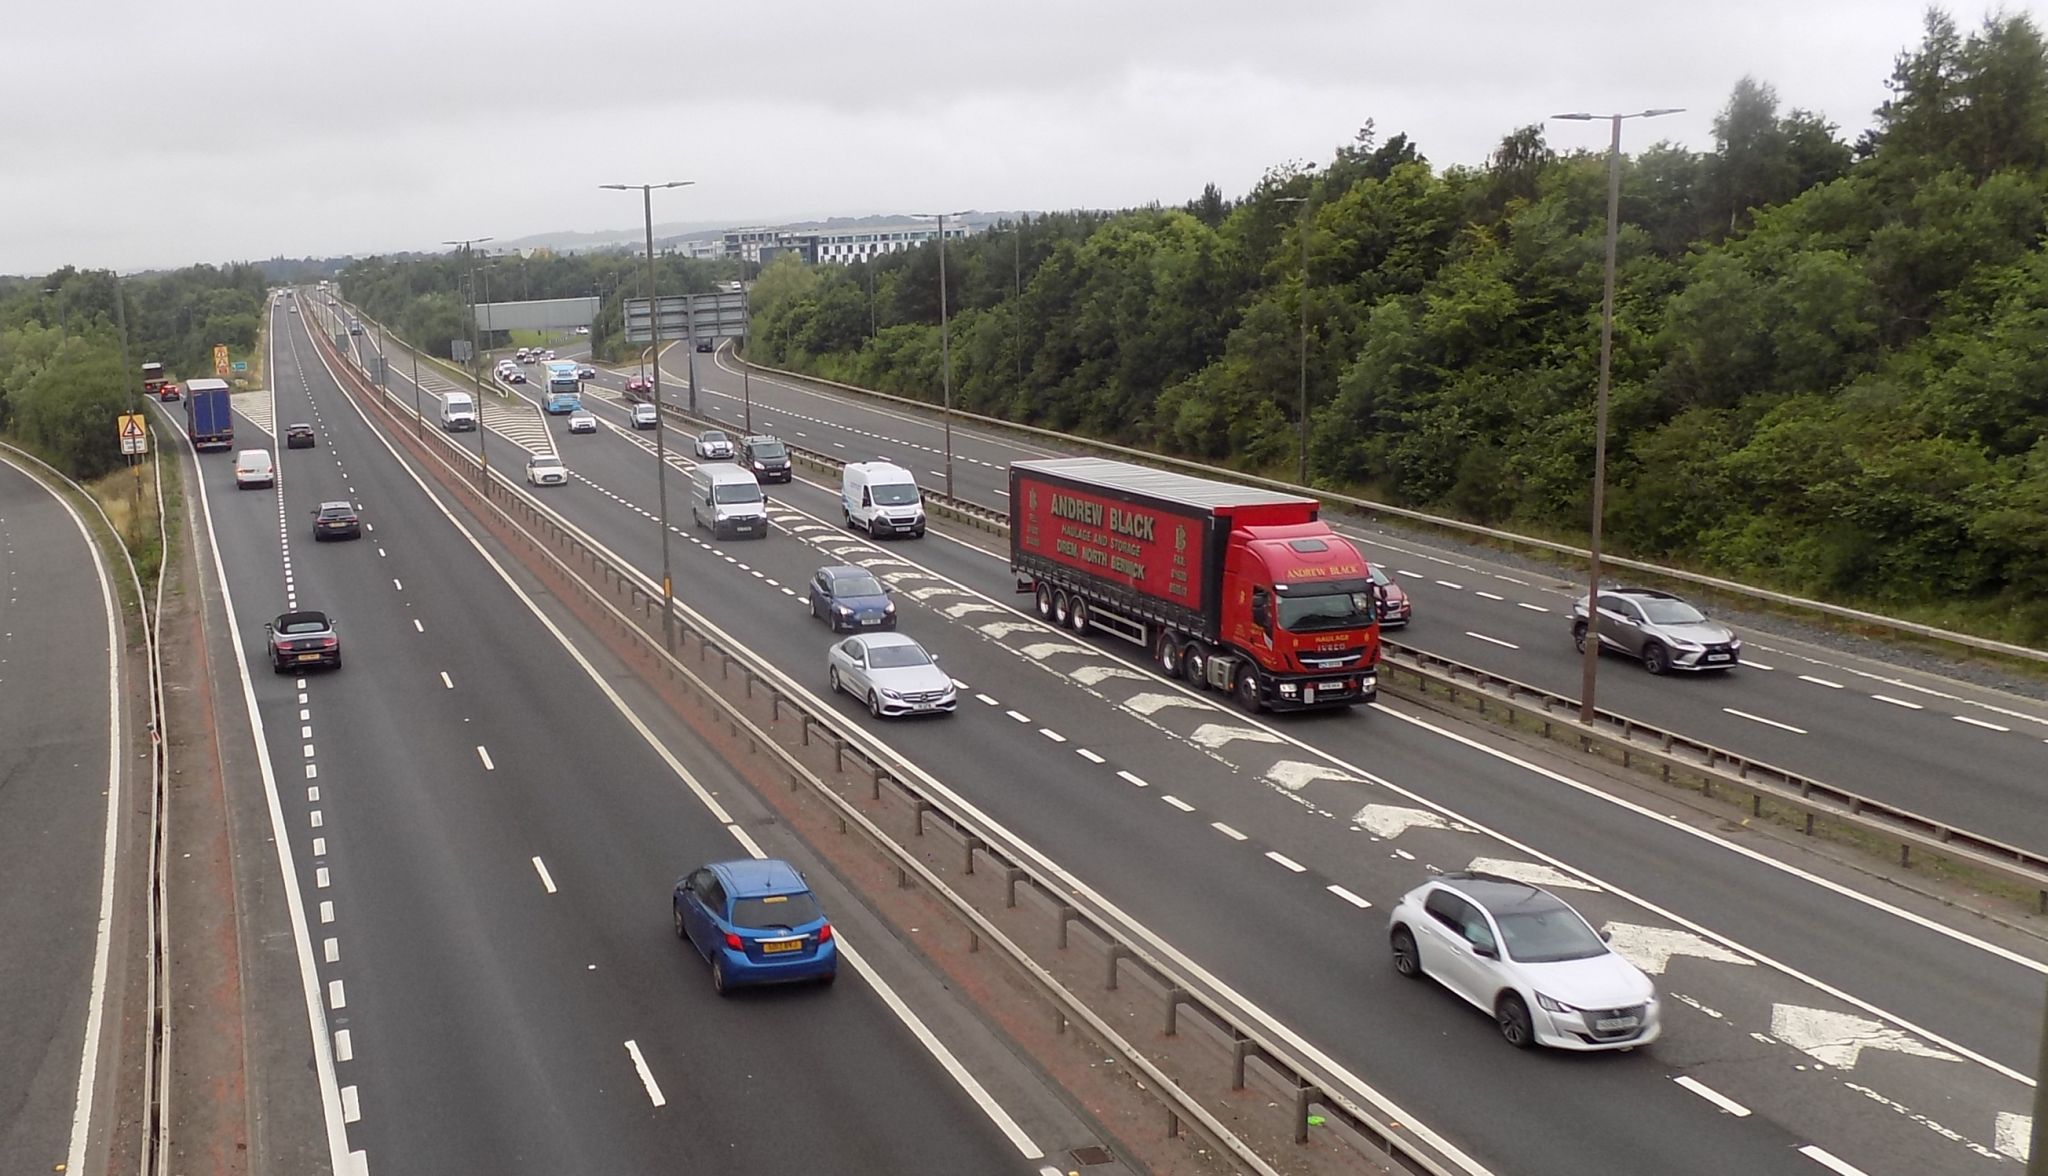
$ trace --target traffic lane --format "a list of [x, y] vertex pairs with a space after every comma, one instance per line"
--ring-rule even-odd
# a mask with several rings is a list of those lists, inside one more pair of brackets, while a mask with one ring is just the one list
[[[525, 977], [555, 964], [564, 992], [513, 993], [524, 1016], [581, 1027], [592, 1019], [563, 1016], [591, 968], [609, 978], [661, 971], [586, 963], [651, 928], [653, 937], [627, 951], [670, 950], [674, 945], [661, 904], [676, 874], [707, 858], [738, 856], [738, 849], [686, 798], [645, 744], [616, 729], [620, 717], [591, 692], [563, 689], [579, 673], [550, 641], [507, 647], [502, 612], [459, 607], [434, 610], [427, 631], [453, 647], [451, 680], [489, 683], [490, 699], [479, 713], [435, 718], [436, 703], [465, 693], [420, 673], [392, 683], [356, 673], [349, 684], [367, 692], [363, 702], [386, 710], [363, 721], [364, 731], [392, 730], [407, 723], [492, 740], [505, 767], [497, 769], [459, 747], [435, 763], [415, 744], [404, 758], [428, 763], [341, 765], [340, 777], [380, 781], [435, 780], [436, 788], [405, 786], [369, 796], [367, 788], [338, 785], [333, 765], [324, 774], [329, 791], [361, 802], [323, 825], [341, 841], [390, 847], [421, 839], [411, 831], [438, 832], [448, 844], [387, 849], [359, 872], [370, 881], [352, 885], [390, 889], [389, 895], [355, 904], [409, 918], [445, 894], [459, 909], [429, 924], [465, 929], [455, 936], [403, 936], [389, 967], [372, 967], [350, 987], [375, 996], [391, 977], [420, 973], [422, 961], [456, 953], [427, 967], [428, 974], [455, 974], [470, 957], [534, 941], [534, 960], [496, 962], [485, 971], [492, 977]], [[899, 1167], [911, 1158], [898, 1126], [908, 1121], [922, 1134], [915, 1155], [937, 1155], [954, 1170], [998, 1170], [1001, 1140], [957, 1091], [910, 1080], [912, 1075], [942, 1083], [902, 1037], [871, 1019], [882, 1012], [877, 1005], [857, 1012], [845, 1006], [875, 999], [856, 983], [811, 1025], [819, 1039], [851, 1040], [837, 1067], [786, 1050], [785, 1015], [749, 1043], [688, 1033], [675, 1057], [699, 1056], [707, 1049], [757, 1058], [749, 1067], [778, 1105], [803, 1113], [795, 1089], [820, 1077], [858, 1089], [872, 1058], [894, 1058], [902, 1062], [900, 1085], [834, 1101], [860, 1103], [861, 1127], [834, 1114], [813, 1113], [814, 1129], [749, 1140], [739, 1155], [750, 1169], [779, 1170], [804, 1153], [791, 1149], [830, 1141]], [[594, 872], [639, 867], [631, 886], [611, 877], [590, 891], [593, 905], [561, 919], [562, 932], [585, 937], [605, 930], [605, 910], [611, 910], [617, 934], [601, 934], [574, 949], [543, 952], [529, 930], [497, 934], [489, 908], [501, 895], [544, 894], [530, 856], [561, 862], [552, 872], [566, 879], [582, 873], [577, 853], [595, 854]], [[448, 1038], [448, 1022], [479, 1017], [478, 1032], [503, 1034], [493, 1001], [467, 992], [448, 1006], [415, 1011], [388, 1028], [367, 1024], [355, 1034], [359, 1054], [370, 1043], [396, 1050], [411, 1042]], [[764, 1088], [749, 1085], [697, 1090], [697, 1077], [712, 1080], [710, 1071], [693, 1071], [667, 1083], [671, 1099], [722, 1121], [739, 1123], [759, 1107]], [[440, 561], [412, 571], [416, 600], [471, 602], [492, 583], [436, 587], [440, 568], [469, 561]], [[675, 998], [664, 990], [657, 999], [638, 1001], [652, 1024], [636, 1041], [653, 1068], [664, 1016], [671, 1016]], [[689, 1155], [688, 1142], [664, 1137], [635, 1157], [637, 1169]], [[396, 650], [378, 649], [387, 632], [379, 626], [366, 656], [375, 665], [397, 664], [416, 639], [397, 631]], [[431, 1155], [430, 1141], [382, 1137], [372, 1153]], [[395, 1092], [364, 1086], [364, 1123], [399, 1115], [375, 1116], [374, 1109]], [[338, 754], [346, 761], [382, 752], [383, 741], [348, 741]], [[596, 1000], [584, 994], [594, 1017], [613, 1015], [624, 1000], [613, 993]], [[482, 773], [492, 773], [486, 796], [464, 796], [459, 786]], [[417, 1006], [433, 999], [400, 983], [395, 1004]], [[550, 831], [547, 854], [503, 853], [505, 845], [536, 849], [539, 830]], [[438, 1148], [472, 1163], [485, 1151], [441, 1141]], [[621, 843], [644, 831], [650, 839], [646, 854], [622, 854]], [[618, 805], [601, 804], [602, 785], [615, 782], [628, 791]], [[572, 1038], [557, 1051], [566, 1058], [588, 1042], [567, 1028]], [[660, 803], [685, 806], [650, 822], [648, 811]], [[589, 743], [564, 744], [562, 731], [588, 732]], [[382, 1002], [351, 995], [350, 1008], [382, 1007]], [[551, 1052], [543, 1045], [529, 1045], [522, 1054], [544, 1059]], [[620, 904], [618, 894], [649, 894], [649, 901]], [[715, 1154], [731, 1156], [732, 1140], [721, 1137]], [[506, 648], [530, 649], [530, 656], [498, 656]], [[547, 713], [559, 726], [535, 724], [535, 713]], [[345, 865], [336, 865], [334, 887], [340, 890]], [[583, 1149], [583, 1164], [604, 1153]], [[437, 872], [427, 879], [412, 877], [424, 869]], [[965, 1111], [965, 1127], [950, 1126]], [[590, 1115], [575, 1118], [589, 1131]], [[473, 1075], [456, 1089], [473, 1088]], [[401, 1071], [417, 1072], [410, 1059]], [[603, 828], [589, 828], [603, 814]]]
[[59, 499], [15, 465], [0, 460], [0, 691], [7, 738], [0, 740], [0, 942], [16, 948], [0, 952], [0, 1056], [0, 1108], [0, 1172], [61, 1169], [69, 1149], [91, 998], [108, 815], [110, 692], [107, 603], [88, 540]]

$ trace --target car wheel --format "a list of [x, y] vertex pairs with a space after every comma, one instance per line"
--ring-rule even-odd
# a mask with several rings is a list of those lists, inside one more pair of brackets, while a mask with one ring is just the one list
[[1199, 690], [1206, 689], [1208, 684], [1207, 667], [1209, 656], [1208, 651], [1198, 642], [1190, 642], [1186, 647], [1182, 657], [1183, 674], [1189, 684]]
[[1642, 657], [1644, 667], [1651, 675], [1662, 675], [1671, 667], [1669, 652], [1660, 644], [1652, 643], [1645, 647]]
[[1419, 979], [1424, 975], [1416, 943], [1411, 932], [1406, 927], [1398, 927], [1391, 933], [1391, 946], [1395, 970], [1401, 976], [1412, 979]]
[[842, 691], [841, 679], [836, 667], [832, 667], [829, 671], [828, 675], [831, 691], [835, 694]]
[[675, 935], [679, 939], [687, 939], [687, 933], [682, 912], [679, 905], [672, 903], [672, 910]]
[[722, 996], [728, 995], [729, 991], [722, 958], [713, 959], [711, 977], [715, 992]]
[[872, 690], [867, 695], [867, 704], [871, 714], [878, 719], [884, 717], [878, 694]]
[[1084, 599], [1076, 598], [1073, 602], [1071, 611], [1070, 626], [1073, 631], [1078, 634], [1086, 634], [1089, 628], [1088, 611], [1088, 605]]
[[1036, 610], [1041, 619], [1050, 620], [1053, 614], [1053, 589], [1048, 585], [1042, 582], [1037, 585], [1035, 593], [1035, 604]]
[[1172, 631], [1161, 628], [1156, 640], [1155, 658], [1161, 673], [1168, 678], [1177, 678], [1181, 673], [1182, 652], [1180, 644]]
[[868, 532], [871, 539], [878, 540], [886, 533], [882, 527], [880, 516], [871, 519], [868, 525]]
[[843, 508], [843, 513], [845, 521], [844, 525], [848, 530], [857, 529], [850, 511]]
[[1255, 666], [1248, 662], [1240, 664], [1233, 681], [1233, 694], [1240, 707], [1249, 714], [1258, 715], [1263, 709], [1263, 704], [1260, 699], [1258, 672]]
[[279, 674], [283, 674], [287, 672], [287, 667], [281, 660], [273, 656], [271, 660], [274, 673]]
[[810, 615], [815, 619], [824, 619], [821, 614], [818, 606], [818, 602], [816, 596], [809, 596], [807, 600]]
[[337, 671], [341, 668], [342, 664], [341, 654], [335, 653], [332, 663], [332, 668]]
[[821, 986], [832, 986], [836, 980], [837, 974], [836, 970], [826, 973], [818, 979]]
[[1572, 638], [1576, 649], [1582, 654], [1585, 650], [1587, 634], [1587, 626], [1583, 621], [1572, 624]]
[[1507, 992], [1499, 998], [1495, 1011], [1496, 1021], [1503, 1038], [1512, 1046], [1518, 1049], [1528, 1049], [1534, 1042], [1533, 1027], [1529, 1011], [1521, 997], [1513, 992]]

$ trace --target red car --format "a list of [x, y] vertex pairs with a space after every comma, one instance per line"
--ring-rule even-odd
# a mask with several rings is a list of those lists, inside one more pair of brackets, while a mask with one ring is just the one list
[[644, 377], [635, 376], [628, 379], [625, 388], [626, 393], [629, 398], [641, 400], [651, 399], [652, 383]]

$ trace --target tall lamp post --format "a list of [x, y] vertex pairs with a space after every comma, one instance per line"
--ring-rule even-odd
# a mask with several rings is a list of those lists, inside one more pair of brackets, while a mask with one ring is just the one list
[[486, 236], [477, 238], [448, 240], [442, 244], [461, 248], [468, 259], [471, 312], [469, 325], [472, 338], [472, 368], [476, 386], [477, 429], [479, 436], [479, 479], [488, 497], [489, 475], [486, 446], [487, 442], [488, 424], [485, 418], [485, 404], [482, 377], [480, 342], [476, 320], [477, 278], [473, 246], [491, 241], [493, 237]]
[[946, 275], [946, 239], [945, 224], [948, 216], [959, 217], [963, 212], [917, 214], [925, 218], [936, 218], [939, 267], [939, 303], [941, 316], [945, 494], [949, 497], [954, 496], [954, 467], [952, 437], [952, 412], [950, 374], [949, 320]]
[[1305, 486], [1308, 481], [1307, 458], [1308, 432], [1307, 365], [1308, 343], [1308, 235], [1310, 198], [1304, 197], [1277, 197], [1277, 203], [1299, 204], [1301, 208], [1299, 231], [1302, 252], [1301, 273], [1298, 378], [1298, 483]]
[[604, 190], [640, 191], [643, 196], [653, 379], [651, 388], [656, 420], [657, 489], [661, 543], [663, 607], [663, 628], [665, 647], [672, 652], [675, 648], [673, 590], [670, 550], [670, 533], [665, 486], [665, 429], [660, 384], [660, 320], [656, 289], [656, 273], [652, 231], [651, 192], [656, 189], [670, 189], [688, 186], [694, 181], [672, 181], [658, 184], [611, 184], [599, 185]]
[[1598, 598], [1601, 574], [1601, 547], [1604, 500], [1605, 467], [1620, 187], [1620, 152], [1622, 124], [1625, 119], [1654, 117], [1682, 112], [1683, 108], [1656, 108], [1602, 116], [1583, 112], [1553, 115], [1552, 119], [1587, 122], [1605, 118], [1611, 123], [1600, 361], [1596, 398], [1595, 461], [1589, 543], [1589, 592], [1587, 600], [1587, 625], [1583, 641], [1581, 721], [1591, 724], [1597, 716], [1595, 689], [1599, 648], [1599, 619]]

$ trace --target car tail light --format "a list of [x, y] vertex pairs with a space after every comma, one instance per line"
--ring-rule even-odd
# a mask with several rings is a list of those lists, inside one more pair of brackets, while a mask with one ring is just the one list
[[823, 924], [818, 933], [818, 940], [821, 944], [832, 940], [833, 936], [833, 930], [830, 923]]
[[726, 948], [737, 950], [744, 950], [744, 944], [742, 940], [736, 933], [729, 932], [724, 936]]
[[324, 648], [333, 648], [338, 646], [338, 638], [330, 637], [322, 639], [320, 644]]

